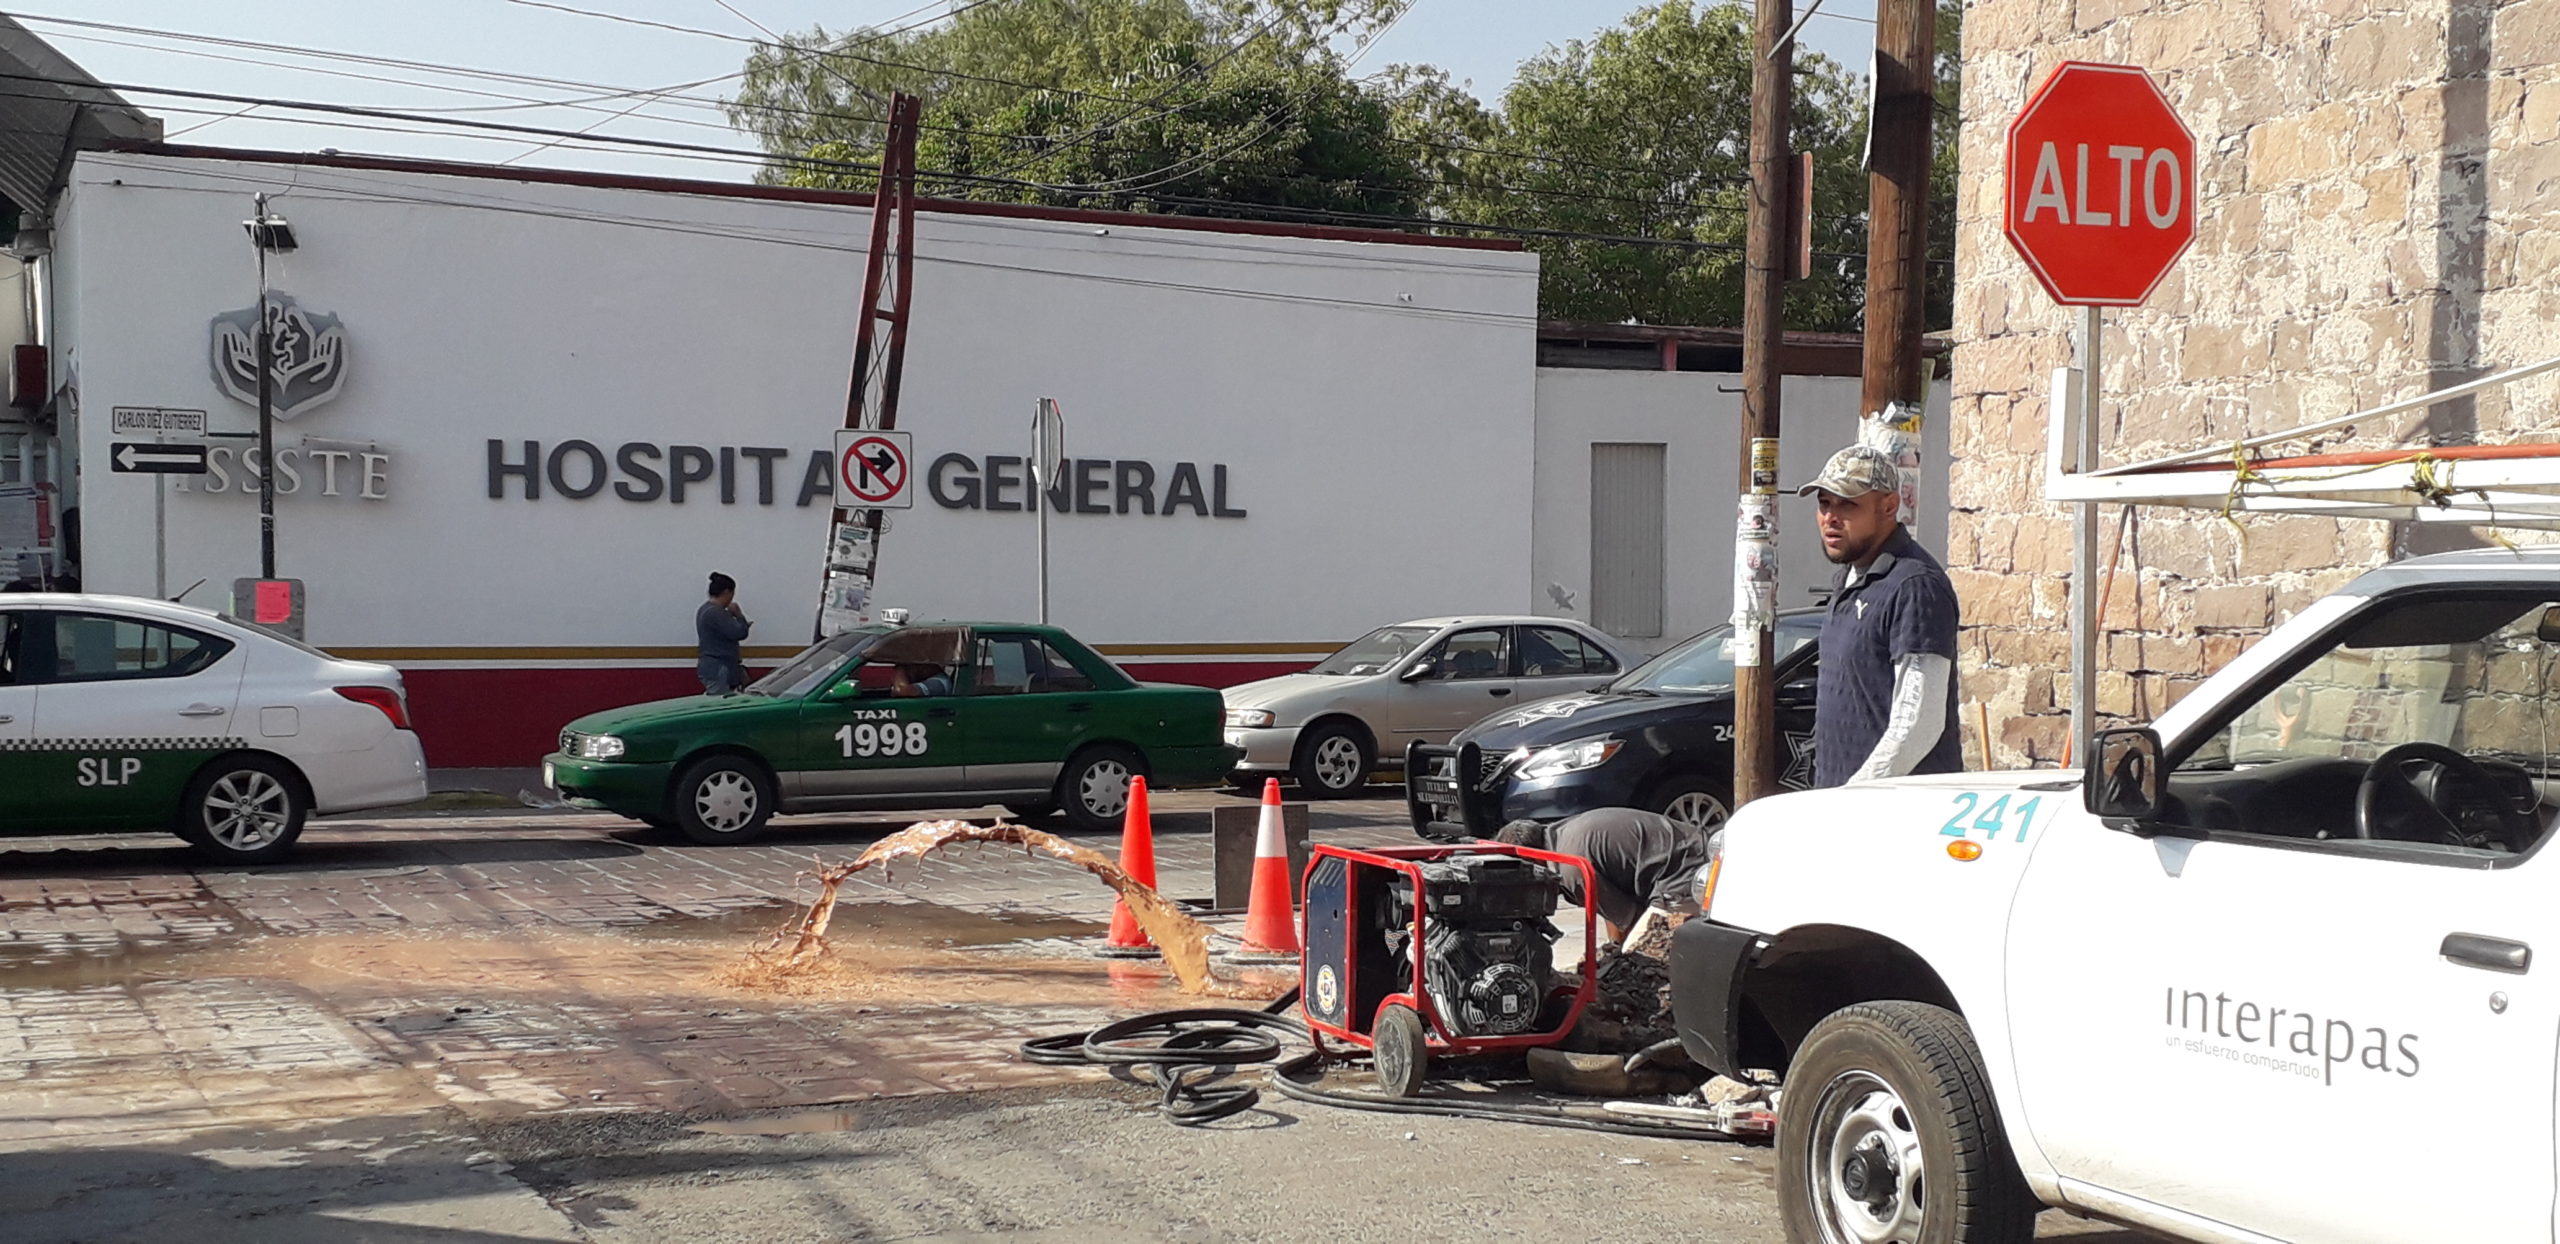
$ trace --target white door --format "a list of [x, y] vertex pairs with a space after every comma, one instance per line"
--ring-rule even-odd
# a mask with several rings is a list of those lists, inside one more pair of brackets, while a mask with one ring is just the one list
[[21, 668], [20, 659], [25, 614], [0, 610], [0, 749], [20, 744], [31, 736], [35, 709], [36, 688]]
[[[2525, 855], [2554, 819], [2542, 680], [2556, 654], [2531, 638], [2544, 601], [2505, 602], [2522, 624], [2482, 634], [2479, 600], [2381, 602], [2347, 621], [2330, 651], [2190, 732], [2191, 755], [2168, 754], [2170, 807], [2157, 824], [2112, 829], [2075, 807], [2038, 844], [2012, 917], [2008, 962], [2009, 1013], [2024, 1115], [2045, 1158], [2095, 1194], [2167, 1206], [2275, 1238], [2351, 1242], [2553, 1240], [2555, 1061], [2560, 1041], [2560, 861]], [[2412, 742], [2451, 750], [2400, 764]]]
[[50, 655], [43, 700], [33, 737], [46, 745], [117, 749], [130, 742], [149, 750], [204, 751], [239, 733], [235, 716], [247, 656], [228, 639], [176, 625], [109, 612], [54, 609], [26, 615], [39, 630], [29, 636], [28, 648]]
[[1429, 667], [1419, 679], [1399, 683], [1389, 702], [1389, 722], [1395, 738], [1391, 753], [1400, 755], [1409, 741], [1444, 742], [1475, 721], [1518, 700], [1511, 670], [1510, 628], [1503, 625], [1454, 630], [1419, 659]]

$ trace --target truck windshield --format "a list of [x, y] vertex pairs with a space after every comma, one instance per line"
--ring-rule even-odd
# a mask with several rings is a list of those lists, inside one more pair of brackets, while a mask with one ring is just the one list
[[875, 642], [885, 632], [875, 629], [861, 629], [836, 635], [811, 646], [745, 688], [746, 693], [785, 698], [803, 696], [814, 690], [848, 661]]
[[2495, 759], [2521, 767], [2538, 778], [2555, 771], [2550, 691], [2560, 658], [2560, 602], [2511, 596], [2420, 600], [2378, 611], [2362, 620], [2325, 652], [2244, 709], [2194, 753], [2185, 768], [2238, 768], [2313, 756], [2369, 763], [2397, 744], [2433, 742], [2478, 759]]
[[1391, 626], [1378, 629], [1334, 653], [1307, 672], [1328, 675], [1372, 675], [1384, 672], [1437, 633], [1437, 627]]
[[[1725, 646], [1732, 633], [1731, 625], [1715, 627], [1686, 641], [1621, 677], [1609, 690], [1619, 693], [1688, 694], [1724, 693], [1730, 691], [1734, 681], [1733, 664]], [[1819, 634], [1822, 615], [1817, 611], [1781, 615], [1775, 629], [1774, 659], [1782, 659], [1814, 640]]]

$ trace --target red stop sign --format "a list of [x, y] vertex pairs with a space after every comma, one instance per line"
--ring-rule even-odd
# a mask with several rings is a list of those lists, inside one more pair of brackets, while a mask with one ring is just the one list
[[2192, 242], [2195, 230], [2195, 141], [2146, 71], [2138, 67], [2065, 61], [2048, 76], [2013, 122], [2007, 136], [2005, 235], [2055, 300], [2066, 305], [2139, 305]]

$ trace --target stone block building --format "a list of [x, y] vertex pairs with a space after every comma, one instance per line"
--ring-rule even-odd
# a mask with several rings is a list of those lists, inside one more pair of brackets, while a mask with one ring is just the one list
[[[2403, 398], [2560, 353], [2560, 0], [1971, 0], [1965, 16], [1957, 293], [1952, 374], [1949, 566], [1965, 608], [1962, 696], [1988, 706], [1990, 765], [2051, 762], [2062, 752], [2068, 724], [2070, 514], [2040, 496], [2051, 370], [2069, 365], [2076, 310], [2054, 306], [2002, 237], [2004, 135], [2009, 122], [2052, 66], [2073, 58], [2148, 67], [2196, 137], [2199, 219], [2196, 243], [2144, 307], [2105, 312], [2101, 462], [2112, 464], [2214, 445]], [[2146, 721], [2304, 603], [2387, 558], [2526, 534], [2262, 514], [2231, 521], [2207, 509], [2100, 507], [2100, 565], [2118, 565], [2104, 608], [2096, 706], [2105, 717]], [[2283, 448], [2286, 453], [2555, 439], [2560, 378], [2551, 376]], [[1986, 764], [1976, 713], [1965, 705], [1968, 763]]]

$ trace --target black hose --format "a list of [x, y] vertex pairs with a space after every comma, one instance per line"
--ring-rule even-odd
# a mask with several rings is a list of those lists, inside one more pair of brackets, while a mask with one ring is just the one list
[[1243, 1112], [1260, 1103], [1259, 1090], [1243, 1085], [1211, 1087], [1198, 1082], [1249, 1064], [1272, 1061], [1280, 1055], [1284, 1036], [1303, 1041], [1309, 1037], [1304, 1024], [1284, 1013], [1299, 1000], [1294, 988], [1264, 1009], [1198, 1008], [1160, 1012], [1118, 1021], [1094, 1030], [1026, 1040], [1018, 1049], [1025, 1061], [1044, 1064], [1089, 1064], [1126, 1069], [1131, 1076], [1161, 1089], [1158, 1111], [1176, 1126], [1198, 1126]]
[[[1018, 1052], [1028, 1062], [1055, 1065], [1087, 1064], [1126, 1069], [1135, 1078], [1161, 1089], [1158, 1111], [1176, 1126], [1200, 1126], [1258, 1106], [1261, 1092], [1249, 1085], [1209, 1086], [1199, 1082], [1243, 1066], [1277, 1059], [1285, 1037], [1308, 1041], [1308, 1028], [1286, 1012], [1300, 999], [1295, 988], [1262, 1009], [1192, 1008], [1131, 1017], [1088, 1031], [1022, 1041]], [[1735, 1140], [1736, 1136], [1713, 1128], [1599, 1116], [1565, 1106], [1546, 1104], [1490, 1104], [1429, 1097], [1394, 1097], [1321, 1088], [1298, 1077], [1324, 1064], [1323, 1051], [1310, 1050], [1273, 1065], [1267, 1078], [1271, 1087], [1292, 1100], [1358, 1110], [1504, 1121], [1671, 1140]]]

